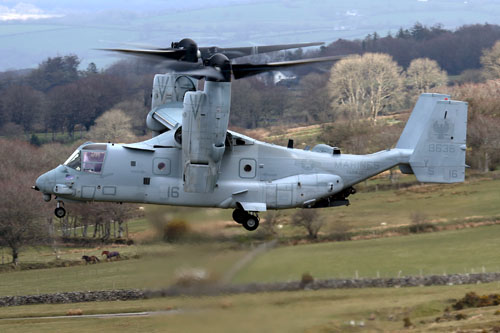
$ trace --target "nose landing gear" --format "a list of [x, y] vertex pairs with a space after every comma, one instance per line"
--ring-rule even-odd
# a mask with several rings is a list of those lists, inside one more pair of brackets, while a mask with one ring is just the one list
[[259, 225], [260, 220], [257, 214], [258, 213], [250, 213], [242, 209], [239, 209], [239, 208], [234, 210], [232, 216], [236, 223], [242, 224], [242, 225], [245, 229], [249, 231], [253, 231], [257, 229]]
[[55, 216], [59, 218], [63, 218], [66, 214], [66, 211], [63, 206], [64, 206], [64, 203], [61, 201], [59, 201], [58, 200], [56, 209], [54, 211]]

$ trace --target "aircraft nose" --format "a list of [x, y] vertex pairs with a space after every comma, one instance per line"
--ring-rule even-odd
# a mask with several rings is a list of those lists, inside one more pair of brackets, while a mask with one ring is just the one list
[[52, 170], [39, 176], [35, 183], [37, 188], [43, 193], [52, 193], [53, 188], [55, 185], [55, 172], [56, 171]]

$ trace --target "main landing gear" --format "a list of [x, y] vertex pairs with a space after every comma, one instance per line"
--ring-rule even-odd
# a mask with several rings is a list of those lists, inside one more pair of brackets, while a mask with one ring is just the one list
[[235, 221], [243, 226], [246, 230], [250, 231], [254, 231], [258, 228], [260, 219], [259, 218], [256, 213], [250, 213], [242, 209], [239, 209], [239, 208], [234, 210], [232, 216]]
[[55, 216], [59, 218], [63, 218], [66, 214], [66, 211], [63, 206], [64, 206], [64, 203], [62, 201], [58, 201], [56, 209], [54, 211]]

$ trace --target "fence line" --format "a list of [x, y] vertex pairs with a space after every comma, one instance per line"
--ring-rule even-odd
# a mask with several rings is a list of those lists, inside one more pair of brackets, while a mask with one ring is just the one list
[[485, 283], [500, 281], [500, 273], [478, 273], [474, 274], [461, 274], [418, 276], [410, 276], [395, 278], [336, 279], [315, 280], [305, 283], [301, 281], [274, 283], [255, 283], [240, 285], [195, 286], [187, 288], [175, 286], [166, 289], [150, 290], [142, 290], [138, 289], [77, 292], [71, 292], [48, 294], [0, 297], [0, 307], [34, 304], [49, 304], [102, 301], [130, 300], [187, 295], [194, 296], [229, 294], [252, 293], [287, 291], [331, 289], [362, 288], [383, 288], [455, 285]]

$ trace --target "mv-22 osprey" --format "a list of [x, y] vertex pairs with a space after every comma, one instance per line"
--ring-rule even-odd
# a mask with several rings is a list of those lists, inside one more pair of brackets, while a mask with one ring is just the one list
[[[152, 96], [152, 108], [147, 117], [147, 125], [153, 132], [153, 139], [131, 144], [103, 143], [84, 143], [63, 164], [39, 177], [34, 188], [42, 192], [45, 201], [50, 201], [53, 194], [57, 203], [55, 215], [62, 218], [65, 214], [64, 202], [81, 201], [127, 202], [234, 209], [232, 218], [248, 230], [255, 230], [259, 224], [258, 213], [271, 209], [335, 207], [349, 204], [347, 197], [355, 192], [353, 185], [398, 165], [403, 173], [413, 173], [420, 182], [450, 183], [463, 182], [465, 174], [467, 103], [450, 100], [448, 95], [436, 94], [421, 94], [395, 148], [366, 155], [341, 154], [338, 148], [320, 144], [309, 150], [302, 150], [265, 143], [228, 130], [230, 107], [231, 77], [236, 79], [280, 68], [314, 62], [339, 60], [335, 57], [264, 64], [232, 64], [229, 59], [255, 53], [304, 45], [282, 45], [265, 47], [260, 50], [255, 48], [198, 48], [192, 40], [186, 39], [168, 49], [131, 50], [113, 49], [119, 52], [175, 59], [167, 66], [174, 67], [175, 73], [155, 75]], [[206, 78], [203, 91], [196, 90], [200, 78]]]

